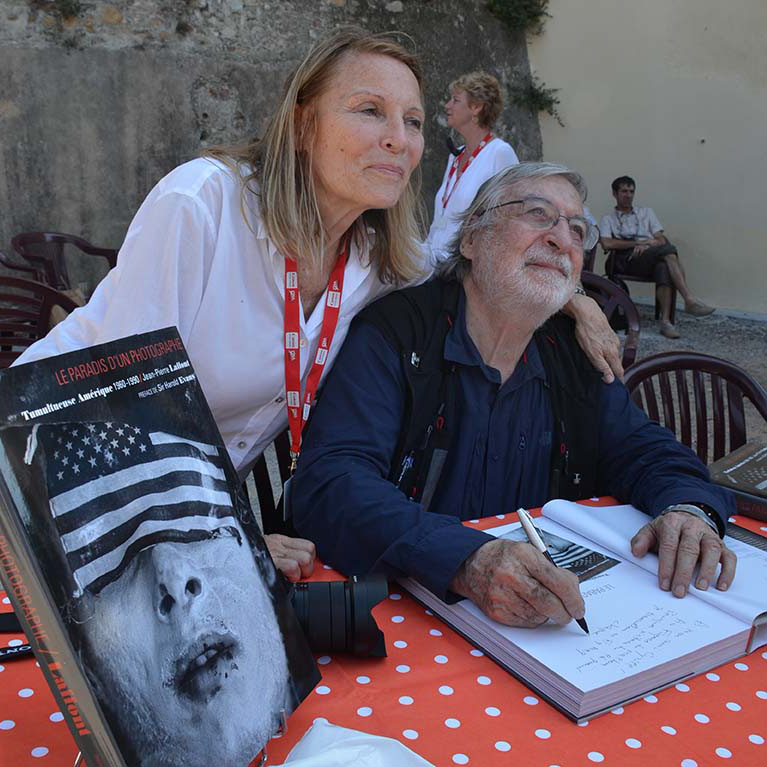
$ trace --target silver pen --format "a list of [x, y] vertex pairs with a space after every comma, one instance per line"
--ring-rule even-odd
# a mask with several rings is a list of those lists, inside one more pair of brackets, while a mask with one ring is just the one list
[[[517, 511], [522, 527], [531, 545], [544, 555], [555, 567], [557, 566], [550, 554], [546, 545], [542, 537], [535, 526], [529, 513], [524, 508], [519, 508]], [[578, 625], [583, 629], [585, 633], [590, 634], [585, 618], [575, 619]]]

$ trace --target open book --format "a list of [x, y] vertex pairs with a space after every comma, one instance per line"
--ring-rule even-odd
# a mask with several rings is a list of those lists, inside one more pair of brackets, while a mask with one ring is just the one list
[[44, 675], [89, 767], [208, 767], [245, 767], [317, 682], [319, 674], [234, 471], [177, 331], [169, 328], [0, 371], [0, 577]]
[[[468, 599], [448, 606], [411, 578], [401, 581], [404, 588], [487, 654], [572, 719], [587, 719], [741, 656], [767, 643], [767, 551], [743, 541], [727, 537], [726, 542], [738, 556], [737, 575], [729, 591], [691, 589], [683, 600], [659, 589], [657, 581], [657, 555], [649, 554], [640, 560], [631, 554], [630, 540], [649, 518], [630, 505], [595, 507], [557, 500], [546, 504], [535, 524], [545, 536], [552, 534], [593, 552], [591, 559], [618, 559], [616, 566], [603, 566], [599, 572], [580, 583], [590, 632], [588, 636], [573, 622], [563, 627], [548, 623], [535, 629], [512, 628], [492, 621]], [[518, 537], [519, 523], [486, 530], [492, 535]]]

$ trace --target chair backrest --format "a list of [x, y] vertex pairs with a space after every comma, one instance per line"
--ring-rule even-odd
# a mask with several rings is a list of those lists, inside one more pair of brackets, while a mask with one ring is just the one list
[[78, 236], [59, 232], [27, 232], [16, 235], [12, 240], [12, 248], [20, 256], [34, 266], [37, 271], [36, 279], [60, 290], [71, 290], [74, 286], [70, 277], [65, 250], [65, 246], [72, 246], [86, 256], [94, 256], [106, 259], [109, 270], [116, 265], [117, 251], [112, 249], [97, 247]]
[[273, 446], [273, 454], [268, 448], [257, 460], [252, 469], [252, 474], [255, 485], [261, 517], [262, 528], [263, 534], [274, 533], [293, 534], [292, 523], [283, 519], [280, 492], [275, 492], [275, 488], [281, 488], [290, 475], [290, 448], [289, 433], [286, 429], [274, 439]]
[[[625, 382], [634, 402], [645, 410], [649, 417], [673, 431], [681, 442], [694, 450], [704, 463], [716, 460], [746, 443], [748, 417], [767, 419], [767, 391], [743, 369], [724, 359], [692, 352], [666, 352], [640, 360], [626, 372]], [[757, 412], [752, 415], [746, 412], [744, 397], [750, 401]]]
[[47, 285], [22, 278], [0, 275], [0, 368], [7, 367], [32, 343], [46, 335], [50, 326], [51, 312], [55, 306], [59, 306], [67, 312], [73, 311], [78, 305], [65, 295]]
[[24, 276], [28, 279], [39, 280], [39, 273], [37, 269], [27, 263], [20, 263], [12, 259], [2, 251], [0, 251], [0, 265], [15, 273], [15, 276]]
[[639, 312], [628, 294], [618, 286], [609, 280], [590, 272], [582, 272], [581, 279], [585, 292], [599, 304], [609, 321], [614, 321], [616, 313], [622, 310], [626, 321], [626, 336], [623, 350], [622, 363], [625, 370], [634, 363], [637, 353], [641, 324]]

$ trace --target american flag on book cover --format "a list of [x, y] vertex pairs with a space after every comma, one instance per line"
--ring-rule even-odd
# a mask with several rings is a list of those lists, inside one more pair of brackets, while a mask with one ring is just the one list
[[39, 425], [30, 437], [29, 455], [33, 454], [38, 443], [43, 446], [50, 508], [69, 564], [80, 596], [86, 588], [94, 594], [118, 578], [138, 553], [153, 545], [164, 542], [193, 542], [226, 534], [240, 537], [223, 467], [224, 461], [216, 446], [192, 441], [167, 433], [146, 431], [134, 426], [114, 422], [82, 423]]

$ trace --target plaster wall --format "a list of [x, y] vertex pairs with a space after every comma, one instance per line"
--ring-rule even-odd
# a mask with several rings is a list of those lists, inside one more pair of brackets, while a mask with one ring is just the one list
[[[590, 188], [589, 207], [598, 218], [613, 206], [609, 182], [626, 173], [637, 180], [636, 203], [652, 206], [683, 257], [691, 285], [703, 300], [717, 306], [745, 312], [767, 313], [767, 198], [763, 190], [767, 163], [767, 44], [767, 4], [762, 0], [643, 0], [591, 0], [587, 3], [551, 0], [544, 34], [529, 43], [531, 66], [549, 86], [558, 88], [565, 128], [548, 116], [541, 116], [544, 159], [567, 163], [585, 174]], [[652, 288], [631, 284], [632, 295], [650, 300]], [[600, 253], [595, 270], [600, 272], [604, 260]]]

